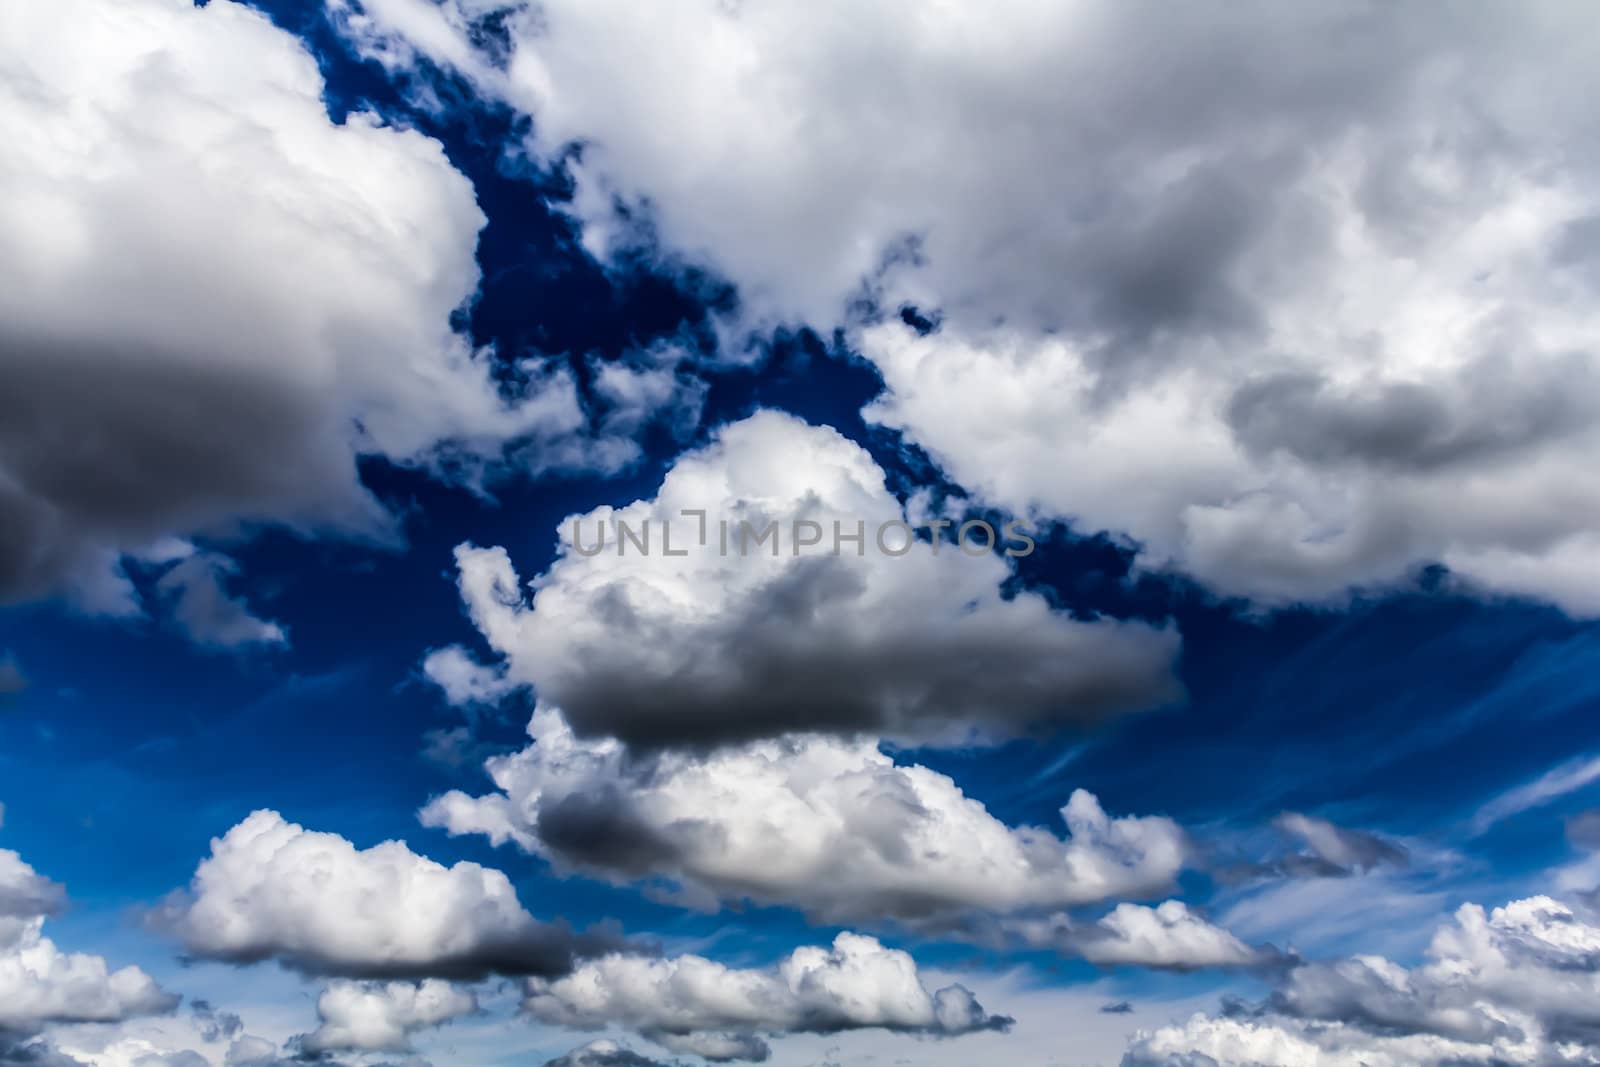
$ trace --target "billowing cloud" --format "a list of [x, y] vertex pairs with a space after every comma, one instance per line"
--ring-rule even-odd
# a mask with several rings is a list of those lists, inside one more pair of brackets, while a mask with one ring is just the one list
[[[867, 452], [834, 431], [770, 410], [724, 428], [709, 446], [678, 458], [653, 500], [597, 510], [563, 523], [559, 558], [532, 582], [532, 603], [524, 603], [509, 556], [503, 549], [458, 548], [461, 591], [475, 623], [504, 661], [504, 678], [474, 676], [436, 652], [428, 661], [443, 683], [466, 696], [512, 682], [530, 685], [584, 736], [613, 735], [637, 747], [738, 740], [794, 731], [867, 732], [923, 742], [961, 743], [1013, 734], [1033, 725], [1076, 721], [1174, 700], [1180, 692], [1172, 672], [1179, 641], [1174, 631], [1107, 619], [1084, 621], [1055, 610], [1037, 593], [1001, 593], [1010, 572], [998, 554], [976, 551], [988, 535], [973, 527], [967, 550], [912, 541], [907, 516]], [[618, 530], [653, 539], [647, 552]]]
[[0, 10], [0, 137], [10, 146], [0, 169], [8, 194], [0, 210], [0, 258], [19, 267], [0, 304], [0, 601], [65, 591], [88, 609], [128, 613], [136, 604], [117, 562], [174, 534], [230, 535], [264, 522], [300, 531], [392, 540], [396, 524], [357, 479], [358, 455], [474, 478], [509, 445], [523, 467], [616, 465], [627, 458], [591, 433], [571, 375], [524, 364], [507, 387], [450, 320], [477, 288], [476, 239], [484, 220], [468, 180], [452, 168], [438, 142], [362, 113], [331, 122], [316, 61], [299, 40], [234, 0], [61, 0]]
[[1181, 900], [1168, 900], [1154, 907], [1121, 902], [1110, 913], [1089, 924], [1077, 924], [1064, 914], [1004, 921], [1000, 928], [1032, 948], [1049, 948], [1102, 965], [1125, 965], [1180, 971], [1220, 968], [1262, 967], [1282, 959], [1274, 949], [1250, 946], [1193, 911]]
[[1387, 587], [1436, 562], [1483, 591], [1549, 599], [1579, 613], [1600, 612], [1600, 477], [1589, 460], [1600, 445], [1595, 296], [1600, 286], [1595, 114], [1545, 102], [1592, 98], [1600, 88], [1600, 51], [1580, 9], [1555, 2], [1479, 9], [1447, 23], [1415, 6], [1245, 3], [1175, 15], [1168, 4], [1018, 0], [973, 7], [893, 0], [865, 14], [845, 0], [800, 8], [707, 0], [639, 14], [621, 2], [363, 0], [345, 23], [351, 38], [392, 66], [425, 54], [532, 116], [531, 151], [568, 166], [587, 247], [602, 259], [651, 244], [736, 282], [744, 324], [849, 325], [862, 296], [889, 312], [909, 303], [942, 324], [927, 336], [892, 320], [851, 335], [888, 386], [870, 415], [920, 443], [955, 479], [994, 503], [1133, 537], [1146, 567], [1181, 569], [1220, 591], [1269, 604], [1338, 598], [1352, 586]]
[[603, 951], [617, 946], [614, 938], [576, 934], [563, 926], [539, 922], [523, 908], [504, 873], [464, 861], [448, 868], [411, 851], [402, 841], [388, 841], [363, 850], [336, 834], [309, 831], [271, 811], [257, 811], [212, 843], [211, 855], [200, 863], [187, 891], [176, 895], [154, 920], [175, 934], [195, 957], [245, 964], [273, 959], [302, 972], [360, 978], [477, 978], [493, 973], [516, 975], [565, 973], [579, 950]]
[[873, 938], [843, 932], [829, 948], [801, 947], [769, 969], [734, 970], [698, 956], [652, 959], [612, 955], [587, 962], [568, 977], [529, 981], [525, 1007], [534, 1017], [548, 1023], [587, 1029], [619, 1023], [666, 1047], [716, 1060], [766, 1060], [769, 1051], [763, 1037], [787, 1033], [828, 1033], [872, 1027], [942, 1037], [1009, 1027], [1011, 1020], [988, 1014], [965, 987], [951, 986], [931, 993], [922, 983], [915, 962], [907, 953], [886, 948]]
[[1238, 1008], [1222, 1018], [1201, 1016], [1139, 1036], [1124, 1062], [1131, 1067], [1215, 1063], [1221, 1067], [1311, 1067], [1366, 1064], [1381, 1067], [1408, 1065], [1596, 1063], [1600, 1055], [1600, 929], [1566, 905], [1547, 897], [1532, 897], [1487, 911], [1477, 904], [1463, 905], [1434, 935], [1424, 963], [1411, 969], [1374, 955], [1303, 964], [1285, 971], [1279, 988], [1257, 1009]]
[[145, 1015], [170, 1013], [180, 999], [160, 988], [146, 972], [131, 966], [113, 970], [101, 956], [64, 951], [42, 933], [46, 919], [63, 905], [62, 887], [40, 875], [15, 852], [0, 849], [0, 1059], [17, 1060], [30, 1046], [24, 1041], [52, 1023], [116, 1022]]
[[478, 1001], [471, 992], [435, 978], [417, 982], [360, 983], [344, 981], [333, 982], [318, 996], [317, 1007], [320, 1026], [302, 1039], [303, 1050], [317, 1055], [333, 1051], [409, 1052], [413, 1033], [435, 1027], [478, 1010]]
[[529, 723], [533, 743], [517, 753], [491, 758], [486, 765], [500, 792], [474, 798], [455, 790], [434, 800], [422, 812], [423, 823], [458, 833], [480, 833], [550, 858], [559, 865], [621, 882], [666, 879], [693, 901], [734, 903], [745, 899], [791, 905], [821, 917], [931, 921], [975, 910], [1002, 912], [1075, 905], [1165, 891], [1184, 864], [1189, 847], [1182, 829], [1164, 817], [1111, 817], [1088, 792], [1076, 790], [1061, 811], [1067, 837], [1040, 827], [1008, 827], [944, 775], [922, 766], [897, 764], [872, 741], [804, 735], [719, 749], [708, 754], [678, 751], [637, 758], [616, 741], [585, 741], [574, 736], [557, 711], [540, 708]]

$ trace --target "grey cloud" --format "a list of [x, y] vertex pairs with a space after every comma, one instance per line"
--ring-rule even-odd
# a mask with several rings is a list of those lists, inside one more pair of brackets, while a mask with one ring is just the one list
[[1565, 822], [1565, 833], [1568, 840], [1574, 845], [1588, 849], [1600, 849], [1600, 809], [1590, 809], [1568, 817]]
[[1233, 394], [1226, 419], [1245, 447], [1262, 454], [1281, 449], [1313, 465], [1357, 464], [1400, 472], [1422, 472], [1477, 463], [1504, 462], [1590, 426], [1600, 406], [1600, 377], [1590, 357], [1576, 355], [1533, 368], [1503, 360], [1485, 362], [1466, 372], [1449, 390], [1408, 381], [1374, 382], [1355, 389], [1337, 387], [1327, 376], [1308, 372], [1285, 372], [1245, 383]]
[[[786, 540], [778, 554], [739, 551], [738, 522], [790, 531], [798, 520], [872, 532], [908, 518], [869, 453], [834, 430], [767, 409], [722, 429], [707, 446], [678, 457], [652, 500], [573, 517], [561, 528], [562, 552], [524, 599], [520, 579], [505, 549], [457, 546], [461, 598], [504, 666], [464, 665], [448, 650], [430, 655], [427, 668], [461, 698], [530, 686], [584, 738], [615, 736], [637, 749], [716, 746], [799, 731], [878, 735], [913, 743], [957, 745], [984, 742], [1179, 701], [1183, 693], [1174, 671], [1180, 640], [1175, 629], [1107, 618], [1074, 618], [1032, 592], [1002, 593], [1013, 574], [1003, 558], [920, 544], [895, 557], [868, 545], [834, 554], [830, 543], [798, 551]], [[656, 552], [646, 555], [609, 548], [587, 555], [598, 527], [620, 522], [656, 530]], [[684, 509], [705, 510], [708, 532], [703, 545]], [[674, 555], [662, 552], [661, 529], [675, 528]], [[729, 550], [722, 551], [718, 523], [729, 523]]]
[[1277, 829], [1301, 842], [1308, 851], [1283, 857], [1273, 863], [1276, 870], [1292, 877], [1334, 877], [1366, 872], [1381, 866], [1406, 866], [1409, 861], [1409, 852], [1398, 843], [1370, 832], [1342, 827], [1326, 820], [1294, 812], [1286, 812], [1273, 821]]
[[644, 1056], [611, 1041], [600, 1040], [573, 1050], [555, 1059], [547, 1061], [543, 1067], [668, 1067], [661, 1062]]
[[1075, 790], [1060, 811], [1066, 834], [1041, 827], [1009, 827], [964, 794], [952, 779], [922, 766], [897, 763], [872, 742], [806, 735], [717, 749], [713, 752], [668, 751], [640, 757], [613, 740], [588, 741], [578, 738], [555, 710], [540, 708], [528, 726], [533, 743], [519, 752], [488, 760], [487, 769], [499, 791], [475, 798], [454, 790], [434, 799], [421, 812], [422, 822], [459, 834], [482, 834], [549, 858], [559, 866], [616, 882], [664, 882], [693, 903], [757, 901], [792, 906], [825, 920], [885, 918], [940, 926], [977, 911], [1014, 914], [1164, 892], [1189, 859], [1190, 847], [1182, 828], [1162, 816], [1109, 816], [1090, 793]]
[[[504, 388], [490, 371], [496, 357], [453, 330], [450, 316], [477, 291], [476, 238], [484, 220], [467, 179], [452, 168], [437, 142], [362, 114], [334, 124], [327, 112], [315, 59], [298, 40], [246, 5], [60, 0], [0, 11], [0, 62], [14, 86], [0, 108], [0, 134], [13, 146], [7, 180], [21, 208], [0, 218], [0, 258], [26, 267], [0, 303], [0, 603], [62, 594], [89, 611], [133, 614], [139, 609], [120, 563], [176, 536], [242, 537], [263, 524], [392, 545], [399, 524], [359, 482], [358, 457], [378, 457], [447, 478], [477, 483], [502, 466], [615, 470], [637, 455], [626, 435], [686, 394], [669, 359], [608, 371], [602, 384], [618, 428], [593, 425], [569, 372], [526, 361], [519, 389]], [[194, 605], [194, 625], [225, 644], [271, 636], [244, 616]], [[117, 21], [132, 11], [151, 33], [126, 33]], [[49, 128], [63, 135], [41, 140], [22, 132]], [[236, 151], [218, 157], [219, 137]]]
[[282, 645], [288, 642], [287, 634], [280, 625], [254, 616], [244, 601], [230, 594], [223, 584], [239, 570], [236, 562], [217, 553], [196, 552], [171, 567], [157, 582], [158, 593], [169, 601], [172, 619], [198, 644], [224, 648], [261, 644]]

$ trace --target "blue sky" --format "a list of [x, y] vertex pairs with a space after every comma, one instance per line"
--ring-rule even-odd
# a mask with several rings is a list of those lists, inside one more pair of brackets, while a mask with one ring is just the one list
[[[1, 306], [0, 518], [0, 850], [0, 1000], [0, 1061], [187, 1067], [278, 1062], [608, 1065], [711, 1062], [1319, 1065], [1600, 1061], [1594, 813], [1600, 778], [1595, 346], [1591, 118], [1530, 105], [1540, 55], [1561, 100], [1583, 99], [1599, 44], [1568, 4], [1475, 15], [1458, 28], [1358, 5], [1194, 10], [1170, 23], [1152, 6], [872, 7], [531, 5], [493, 0], [75, 0], [0, 13], [0, 161], [18, 189], [0, 243], [31, 280]], [[579, 557], [564, 534], [572, 516], [655, 518], [687, 503], [727, 515], [1026, 521], [1038, 545], [1026, 558], [872, 554], [757, 560]], [[69, 990], [46, 964], [102, 970]]]

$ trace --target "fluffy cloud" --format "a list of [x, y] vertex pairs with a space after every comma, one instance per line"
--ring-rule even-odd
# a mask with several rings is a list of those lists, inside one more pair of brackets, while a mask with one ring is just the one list
[[132, 590], [117, 569], [122, 553], [142, 554], [168, 534], [233, 534], [255, 523], [278, 522], [298, 530], [390, 539], [395, 524], [358, 481], [356, 457], [364, 455], [470, 476], [514, 441], [519, 462], [531, 467], [612, 462], [590, 436], [571, 376], [522, 366], [517, 386], [498, 385], [489, 361], [449, 324], [477, 289], [476, 237], [484, 221], [468, 181], [451, 167], [438, 143], [362, 113], [331, 123], [316, 62], [299, 40], [234, 0], [61, 0], [0, 10], [0, 135], [9, 147], [0, 169], [8, 194], [0, 210], [0, 259], [22, 266], [0, 302], [0, 600], [66, 591], [91, 610], [132, 611]]
[[1404, 1065], [1598, 1063], [1600, 1054], [1600, 929], [1565, 905], [1547, 897], [1533, 897], [1490, 910], [1466, 904], [1434, 935], [1424, 964], [1410, 969], [1373, 955], [1305, 964], [1287, 970], [1277, 991], [1257, 1010], [1238, 1009], [1223, 1019], [1202, 1016], [1140, 1036], [1129, 1049], [1126, 1065], [1215, 1063], [1221, 1067], [1339, 1067]]
[[[270, 1067], [288, 1067], [299, 1058], [286, 1053], [274, 1042], [247, 1032], [239, 1015], [215, 1009], [207, 1000], [191, 1000], [189, 1017], [172, 1016], [159, 1019], [127, 1021], [114, 1026], [57, 1027], [39, 1047], [61, 1057], [64, 1067]], [[41, 1061], [41, 1067], [54, 1067], [53, 1061]]]
[[577, 951], [616, 948], [615, 941], [598, 935], [577, 935], [562, 926], [540, 923], [522, 907], [509, 880], [499, 871], [464, 862], [447, 868], [413, 852], [402, 842], [390, 841], [362, 850], [338, 835], [307, 830], [270, 811], [257, 811], [212, 843], [211, 855], [199, 864], [187, 893], [178, 894], [156, 918], [157, 924], [175, 933], [195, 957], [250, 964], [272, 958], [303, 972], [365, 978], [438, 977], [475, 978], [490, 974], [563, 974]]
[[497, 843], [510, 841], [568, 867], [618, 881], [665, 878], [694, 900], [736, 902], [744, 899], [787, 904], [827, 918], [938, 920], [976, 909], [999, 912], [1069, 906], [1165, 890], [1186, 861], [1187, 841], [1178, 825], [1162, 817], [1109, 817], [1092, 795], [1078, 789], [1061, 812], [1068, 837], [1037, 827], [1008, 828], [944, 775], [918, 765], [898, 765], [872, 742], [804, 735], [699, 753], [677, 751], [636, 758], [616, 741], [586, 741], [576, 738], [556, 711], [540, 708], [530, 721], [531, 746], [485, 764], [500, 791], [477, 799], [453, 790], [423, 808], [423, 822], [456, 833], [484, 833]]
[[[1419, 1034], [1397, 1036], [1378, 1034], [1343, 1024], [1309, 1025], [1286, 1020], [1272, 1021], [1196, 1015], [1184, 1023], [1141, 1034], [1132, 1042], [1122, 1060], [1122, 1067], [1462, 1067], [1471, 1063], [1492, 1067], [1543, 1062], [1536, 1056], [1547, 1051], [1504, 1040], [1491, 1044], [1475, 1044]], [[1577, 1064], [1594, 1063], [1593, 1059], [1559, 1058], [1547, 1062]]]
[[[1009, 570], [999, 555], [908, 541], [907, 517], [867, 452], [837, 433], [770, 410], [723, 428], [711, 445], [678, 458], [654, 499], [574, 517], [562, 525], [560, 555], [533, 583], [532, 604], [523, 604], [517, 576], [504, 549], [458, 548], [461, 591], [476, 625], [504, 660], [504, 679], [473, 676], [435, 653], [428, 668], [448, 689], [468, 696], [509, 683], [530, 684], [584, 736], [612, 735], [638, 746], [720, 742], [798, 731], [870, 732], [923, 742], [966, 742], [1173, 700], [1180, 694], [1171, 671], [1179, 643], [1175, 632], [1114, 620], [1081, 621], [1054, 610], [1037, 594], [1001, 595]], [[623, 529], [653, 538], [648, 553], [622, 538]], [[834, 535], [859, 533], [860, 544], [836, 542]], [[775, 523], [764, 544], [754, 538]]]
[[60, 907], [64, 899], [61, 887], [40, 875], [13, 851], [0, 850], [0, 1060], [19, 1057], [33, 1046], [20, 1042], [50, 1024], [81, 1022], [115, 1022], [139, 1016], [171, 1012], [179, 999], [161, 989], [150, 976], [135, 966], [112, 970], [103, 957], [63, 951], [41, 932], [47, 917]]
[[1174, 14], [1169, 4], [1016, 0], [976, 7], [892, 0], [865, 13], [845, 0], [803, 6], [706, 0], [639, 13], [619, 1], [365, 0], [345, 23], [352, 38], [393, 66], [426, 54], [532, 115], [532, 151], [569, 165], [587, 245], [602, 258], [647, 240], [736, 281], [747, 322], [840, 323], [863, 294], [889, 310], [912, 303], [944, 324], [929, 337], [894, 323], [855, 336], [888, 385], [872, 416], [918, 441], [958, 480], [996, 503], [1134, 537], [1147, 567], [1178, 567], [1221, 591], [1271, 603], [1339, 597], [1351, 586], [1386, 586], [1438, 561], [1475, 586], [1600, 612], [1600, 476], [1589, 461], [1600, 442], [1594, 355], [1600, 236], [1594, 112], [1548, 101], [1591, 99], [1600, 89], [1600, 51], [1580, 9], [1555, 2], [1479, 9], [1443, 24], [1430, 10], [1392, 5], [1246, 3]]
[[319, 997], [316, 1006], [321, 1025], [302, 1039], [302, 1047], [308, 1053], [321, 1054], [333, 1051], [409, 1052], [411, 1034], [477, 1011], [476, 996], [447, 982], [433, 979], [417, 982], [359, 983], [341, 981], [330, 984]]
[[540, 1021], [572, 1027], [599, 1028], [617, 1022], [666, 1047], [716, 1060], [765, 1060], [770, 1052], [761, 1036], [785, 1033], [831, 1033], [845, 1030], [875, 1028], [946, 1037], [1010, 1026], [1011, 1020], [987, 1014], [967, 989], [955, 985], [930, 993], [922, 983], [913, 959], [904, 952], [888, 949], [872, 938], [843, 932], [829, 949], [803, 946], [768, 970], [734, 970], [697, 956], [650, 960], [614, 955], [584, 963], [574, 974], [552, 981], [530, 980], [525, 1006]]
[[1079, 926], [1063, 913], [1041, 919], [1006, 920], [1001, 928], [1031, 947], [1051, 948], [1102, 965], [1126, 965], [1181, 971], [1215, 968], [1261, 967], [1282, 958], [1273, 950], [1248, 946], [1232, 934], [1195, 913], [1182, 901], [1168, 900], [1153, 908], [1124, 902], [1093, 924]]

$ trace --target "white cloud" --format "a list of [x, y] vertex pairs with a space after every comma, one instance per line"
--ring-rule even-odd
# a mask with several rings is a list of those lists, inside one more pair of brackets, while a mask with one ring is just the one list
[[1193, 1017], [1186, 1023], [1143, 1034], [1132, 1043], [1125, 1065], [1192, 1064], [1209, 1055], [1220, 1067], [1339, 1067], [1476, 1063], [1495, 1064], [1597, 1063], [1600, 1054], [1600, 929], [1565, 905], [1547, 897], [1531, 897], [1488, 911], [1476, 904], [1464, 905], [1435, 932], [1424, 963], [1409, 969], [1376, 955], [1304, 964], [1286, 970], [1280, 987], [1257, 1011], [1224, 1018]]
[[[1486, 592], [1544, 597], [1579, 613], [1600, 612], [1600, 478], [1589, 459], [1600, 445], [1595, 296], [1600, 286], [1600, 185], [1594, 178], [1600, 121], [1574, 102], [1600, 93], [1600, 54], [1580, 8], [1552, 2], [1478, 9], [1449, 21], [1412, 6], [1248, 3], [1174, 13], [1170, 4], [1015, 0], [978, 6], [891, 0], [866, 11], [844, 0], [798, 6], [706, 0], [639, 11], [620, 1], [365, 0], [366, 17], [347, 20], [350, 36], [395, 66], [426, 53], [533, 116], [531, 150], [550, 161], [578, 142], [572, 211], [598, 257], [639, 242], [641, 216], [666, 254], [713, 267], [738, 285], [745, 325], [799, 320], [828, 331], [863, 292], [891, 312], [908, 301], [944, 323], [928, 338], [891, 323], [853, 337], [889, 386], [871, 414], [921, 444], [960, 482], [994, 503], [1136, 538], [1147, 567], [1177, 567], [1222, 592], [1268, 604], [1338, 598], [1351, 586], [1388, 586], [1437, 561]], [[471, 29], [498, 8], [511, 13], [496, 55], [473, 48]]]
[[239, 1015], [215, 1010], [207, 1000], [192, 1000], [189, 1013], [153, 1019], [130, 1020], [111, 1026], [60, 1026], [52, 1028], [42, 1046], [66, 1058], [64, 1065], [86, 1064], [90, 1067], [287, 1067], [294, 1060], [274, 1042], [247, 1031]]
[[[388, 841], [363, 850], [338, 835], [307, 830], [270, 811], [257, 811], [212, 843], [211, 855], [199, 864], [187, 893], [178, 895], [158, 918], [196, 956], [245, 964], [274, 959], [303, 972], [369, 978], [480, 977], [486, 974], [562, 973], [570, 965], [573, 953], [591, 940], [534, 919], [521, 905], [509, 880], [501, 872], [463, 861], [448, 868], [411, 851], [402, 841]], [[604, 938], [594, 938], [596, 951], [611, 947]]]
[[1584, 756], [1566, 762], [1546, 772], [1533, 780], [1508, 790], [1483, 805], [1473, 816], [1469, 826], [1473, 834], [1482, 834], [1504, 820], [1539, 807], [1590, 785], [1600, 778], [1600, 756]]
[[[1426, 1034], [1395, 1036], [1373, 1034], [1359, 1028], [1338, 1024], [1309, 1025], [1289, 1020], [1261, 1020], [1194, 1015], [1185, 1024], [1168, 1026], [1140, 1034], [1131, 1044], [1122, 1061], [1122, 1067], [1370, 1067], [1459, 1067], [1470, 1063], [1496, 1067], [1507, 1064], [1539, 1062], [1528, 1046], [1506, 1041], [1490, 1045], [1449, 1040]], [[1594, 1061], [1578, 1059], [1558, 1061], [1579, 1064]]]
[[571, 375], [527, 366], [527, 386], [506, 397], [489, 374], [489, 357], [450, 327], [450, 315], [473, 297], [479, 279], [474, 246], [484, 220], [468, 180], [450, 166], [439, 143], [364, 114], [330, 122], [316, 61], [299, 40], [234, 0], [55, 0], [0, 9], [0, 137], [8, 147], [0, 172], [9, 194], [0, 208], [0, 259], [22, 266], [0, 299], [0, 527], [0, 599], [68, 592], [85, 608], [130, 613], [136, 604], [116, 564], [174, 534], [236, 535], [259, 523], [282, 523], [300, 532], [392, 539], [396, 522], [360, 484], [355, 459], [366, 454], [471, 480], [512, 441], [515, 462], [531, 469], [621, 461], [589, 432]]
[[[1031, 592], [1005, 597], [1000, 588], [1012, 573], [999, 555], [912, 543], [905, 514], [867, 451], [833, 431], [771, 410], [723, 428], [709, 446], [677, 458], [654, 499], [615, 509], [605, 506], [562, 523], [559, 556], [532, 584], [532, 603], [524, 604], [509, 556], [503, 549], [457, 548], [461, 590], [474, 622], [504, 662], [504, 675], [464, 669], [458, 658], [429, 660], [461, 694], [496, 690], [502, 682], [531, 685], [585, 736], [613, 735], [638, 746], [717, 743], [796, 731], [868, 732], [923, 742], [962, 743], [1012, 735], [1031, 726], [1087, 719], [1176, 699], [1177, 633], [1136, 623], [1071, 618]], [[648, 552], [621, 538], [618, 524], [652, 541]], [[835, 542], [835, 534], [863, 534], [862, 543]], [[776, 523], [764, 544], [754, 538]]]
[[842, 932], [829, 949], [803, 946], [767, 970], [734, 970], [695, 955], [658, 960], [613, 955], [585, 963], [571, 975], [552, 981], [530, 980], [525, 1008], [542, 1022], [592, 1029], [622, 1024], [671, 1049], [719, 1060], [766, 1060], [769, 1051], [761, 1035], [880, 1028], [942, 1037], [1008, 1027], [1010, 1020], [989, 1015], [966, 988], [954, 985], [931, 993], [923, 984], [912, 957], [868, 937]]
[[919, 765], [898, 765], [872, 742], [799, 735], [700, 754], [670, 751], [650, 758], [631, 757], [618, 742], [576, 739], [556, 711], [540, 708], [529, 723], [533, 743], [518, 753], [492, 758], [485, 765], [500, 791], [477, 799], [453, 790], [423, 808], [422, 822], [458, 833], [484, 833], [497, 843], [513, 841], [560, 864], [619, 882], [666, 878], [694, 903], [756, 901], [785, 904], [828, 918], [935, 920], [977, 910], [1000, 912], [1079, 905], [1116, 897], [1152, 894], [1167, 889], [1185, 862], [1188, 844], [1179, 826], [1163, 817], [1110, 817], [1090, 793], [1076, 790], [1061, 811], [1068, 837], [1040, 827], [1009, 828], [942, 774]]
[[469, 991], [440, 980], [430, 979], [419, 982], [358, 983], [345, 981], [331, 983], [317, 998], [320, 1026], [303, 1038], [304, 1051], [315, 1054], [339, 1051], [371, 1051], [406, 1052], [411, 1050], [411, 1034], [477, 1011], [477, 998]]
[[162, 990], [148, 974], [134, 966], [113, 970], [101, 956], [63, 951], [42, 932], [47, 917], [59, 909], [65, 899], [60, 886], [41, 876], [15, 852], [0, 849], [0, 1060], [18, 1039], [33, 1036], [50, 1024], [80, 1022], [115, 1022], [142, 1015], [167, 1013], [177, 1006], [178, 998]]
[[1227, 930], [1211, 923], [1178, 900], [1169, 900], [1152, 907], [1123, 902], [1094, 923], [1080, 926], [1061, 913], [1041, 919], [1006, 920], [1000, 928], [1033, 947], [1053, 948], [1098, 964], [1136, 966], [1180, 971], [1260, 966], [1280, 959], [1274, 950], [1248, 946]]

